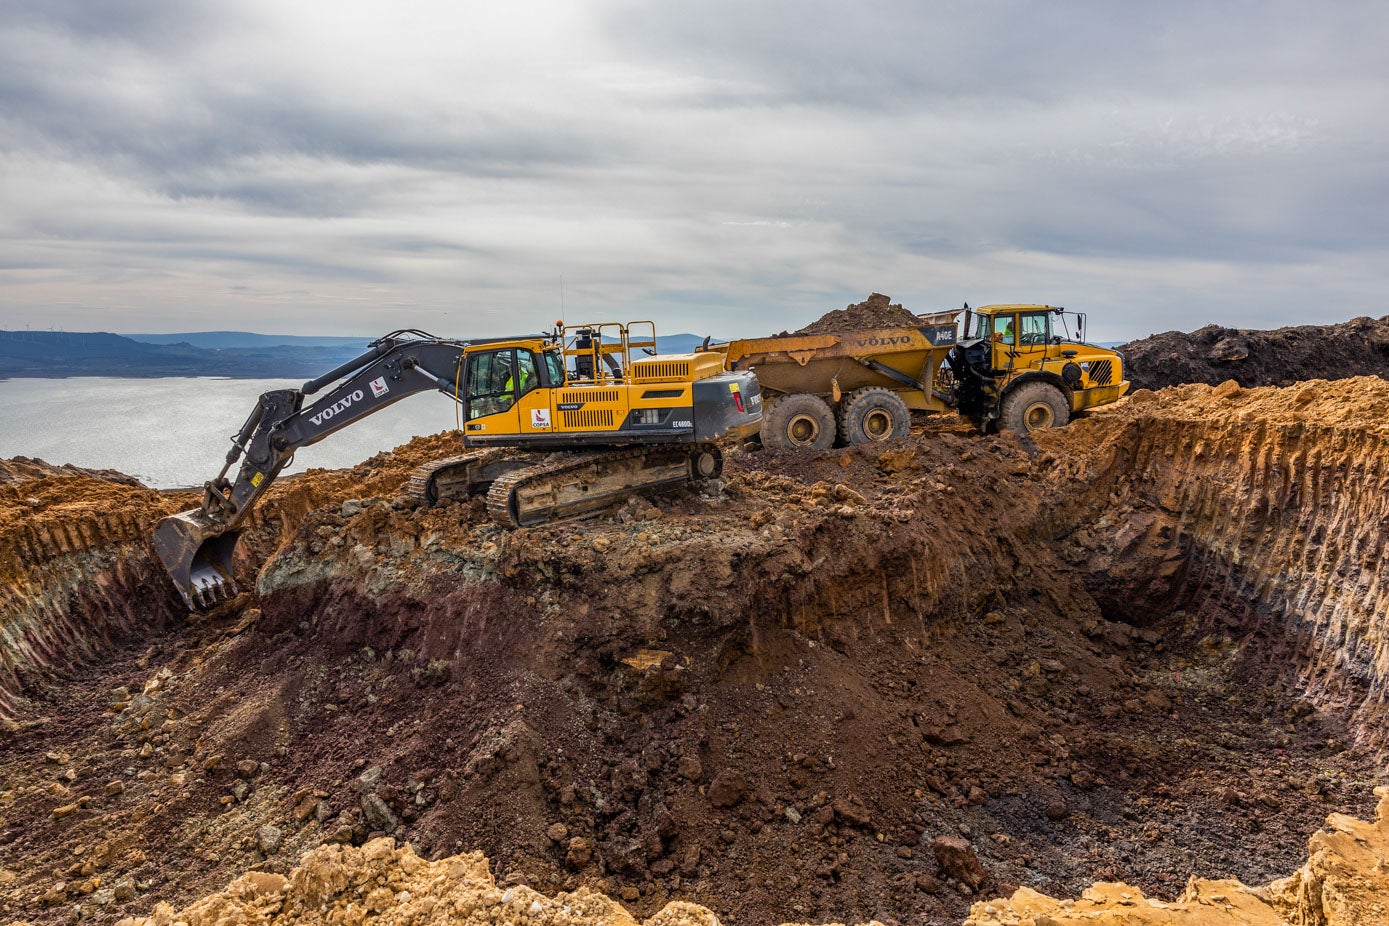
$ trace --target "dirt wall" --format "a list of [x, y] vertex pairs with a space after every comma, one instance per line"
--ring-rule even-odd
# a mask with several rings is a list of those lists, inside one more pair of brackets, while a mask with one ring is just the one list
[[[1380, 421], [1380, 410], [1389, 406], [1389, 383], [1372, 376], [1334, 382], [1311, 381], [1289, 389], [1191, 386], [1133, 395], [1115, 415], [1088, 419], [1038, 440], [1056, 456], [1059, 479], [1092, 487], [1071, 502], [1107, 494], [1105, 517], [1069, 534], [1074, 558], [1084, 558], [1093, 588], [1112, 613], [1121, 609], [1134, 621], [1147, 622], [1188, 601], [1189, 620], [1205, 628], [1227, 618], [1247, 632], [1278, 625], [1293, 634], [1281, 659], [1301, 663], [1306, 696], [1320, 703], [1352, 704], [1362, 711], [1357, 734], [1380, 745], [1384, 738], [1382, 719], [1389, 668], [1389, 588], [1384, 581], [1389, 498], [1389, 427]], [[1089, 446], [1106, 446], [1105, 453], [1088, 456], [1074, 451]], [[1117, 434], [1113, 424], [1129, 419]]]

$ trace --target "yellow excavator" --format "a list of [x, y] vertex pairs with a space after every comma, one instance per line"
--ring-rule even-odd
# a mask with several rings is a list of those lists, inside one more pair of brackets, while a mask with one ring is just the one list
[[[634, 494], [717, 477], [723, 468], [719, 440], [745, 440], [757, 434], [762, 420], [762, 394], [753, 373], [728, 371], [721, 353], [658, 355], [652, 321], [563, 326], [540, 335], [468, 341], [444, 339], [416, 330], [398, 330], [371, 343], [366, 353], [296, 388], [265, 392], [236, 436], [219, 475], [205, 484], [201, 506], [160, 520], [154, 532], [154, 547], [185, 603], [194, 611], [236, 594], [232, 558], [240, 530], [252, 509], [296, 452], [408, 396], [427, 391], [443, 392], [461, 406], [466, 454], [425, 464], [410, 477], [409, 490], [427, 504], [485, 493], [490, 517], [510, 528], [592, 514]], [[238, 459], [242, 461], [234, 481], [227, 474]]]

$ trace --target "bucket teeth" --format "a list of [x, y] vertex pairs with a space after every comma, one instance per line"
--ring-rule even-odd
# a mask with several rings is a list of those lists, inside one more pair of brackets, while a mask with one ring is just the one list
[[192, 605], [198, 608], [209, 608], [222, 601], [230, 600], [239, 592], [235, 582], [210, 571], [193, 575], [193, 585], [191, 589]]

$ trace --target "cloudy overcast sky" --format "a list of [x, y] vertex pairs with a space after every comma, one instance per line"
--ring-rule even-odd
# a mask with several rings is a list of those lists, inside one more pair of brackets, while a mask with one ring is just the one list
[[1384, 314], [1389, 275], [1389, 10], [1384, 2], [915, 2], [911, 0], [635, 2], [372, 3], [265, 0], [0, 0], [0, 325], [131, 332], [230, 329], [307, 334], [373, 334], [408, 326], [461, 337], [539, 329], [561, 313], [571, 321], [652, 316], [662, 330], [738, 335], [794, 328], [877, 289], [919, 311], [1005, 301], [1058, 303], [1090, 313], [1092, 337], [1119, 340], [1210, 323], [1262, 328]]

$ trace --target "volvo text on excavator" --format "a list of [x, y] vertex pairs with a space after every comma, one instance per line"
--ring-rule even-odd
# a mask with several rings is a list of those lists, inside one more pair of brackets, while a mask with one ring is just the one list
[[[296, 452], [414, 393], [436, 390], [454, 399], [462, 409], [465, 454], [424, 465], [411, 476], [409, 490], [427, 504], [485, 493], [489, 515], [506, 527], [528, 526], [597, 512], [630, 495], [718, 476], [723, 468], [719, 440], [742, 440], [756, 435], [763, 415], [760, 390], [753, 373], [727, 371], [721, 353], [657, 355], [654, 323], [562, 325], [542, 335], [468, 341], [439, 338], [417, 330], [398, 330], [371, 343], [368, 352], [296, 388], [265, 392], [236, 436], [220, 474], [206, 484], [200, 507], [160, 520], [153, 537], [156, 551], [190, 610], [234, 595], [233, 552], [246, 518]], [[227, 474], [239, 459], [241, 463], [234, 482]], [[334, 387], [315, 400], [309, 398], [334, 383]]]

